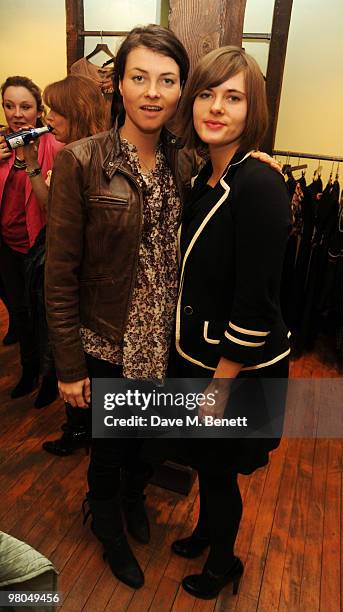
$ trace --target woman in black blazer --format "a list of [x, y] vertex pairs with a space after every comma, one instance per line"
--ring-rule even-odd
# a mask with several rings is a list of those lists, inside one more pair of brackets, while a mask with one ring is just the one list
[[185, 441], [186, 459], [199, 470], [200, 512], [197, 526], [190, 537], [174, 542], [172, 548], [175, 553], [188, 558], [196, 557], [209, 545], [210, 552], [202, 573], [183, 578], [183, 587], [194, 596], [207, 599], [214, 598], [227, 583], [232, 582], [235, 594], [243, 571], [243, 564], [234, 554], [234, 545], [242, 513], [242, 503], [237, 480], [238, 473], [249, 474], [268, 463], [269, 451], [279, 446], [287, 385], [289, 348], [288, 333], [281, 316], [279, 299], [280, 279], [289, 223], [289, 201], [283, 179], [278, 173], [249, 156], [261, 144], [267, 125], [267, 108], [263, 76], [256, 62], [240, 48], [224, 47], [213, 51], [200, 61], [188, 86], [180, 111], [180, 132], [186, 135], [186, 145], [206, 149], [210, 157], [195, 181], [191, 196], [185, 207], [180, 234], [181, 275], [176, 317], [175, 351], [170, 372], [177, 377], [212, 378], [206, 391], [214, 391], [220, 399], [215, 406], [205, 405], [199, 409], [199, 417], [247, 416], [250, 437], [191, 440]]

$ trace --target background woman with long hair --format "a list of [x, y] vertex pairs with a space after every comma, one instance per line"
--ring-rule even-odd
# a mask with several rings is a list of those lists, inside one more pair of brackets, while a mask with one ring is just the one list
[[[58, 142], [64, 144], [69, 144], [75, 141], [103, 131], [106, 126], [106, 113], [103, 98], [97, 85], [90, 78], [70, 75], [63, 79], [47, 86], [43, 94], [44, 102], [50, 109], [45, 121], [52, 127], [52, 133]], [[35, 405], [40, 408], [46, 405], [56, 396], [52, 394], [49, 380], [56, 380], [56, 376], [53, 357], [49, 346], [44, 301], [45, 226], [41, 232], [34, 251], [30, 253], [33, 264], [30, 277], [31, 294], [37, 297], [31, 301], [35, 303], [34, 311], [38, 314], [36, 327], [41, 339], [41, 359], [44, 377], [40, 392], [36, 400]], [[63, 427], [64, 431], [60, 439], [43, 442], [43, 449], [55, 455], [64, 456], [71, 454], [75, 449], [89, 444], [90, 430], [89, 411], [81, 408], [74, 408], [66, 402], [65, 406], [67, 419]], [[32, 144], [30, 153], [33, 165], [38, 165], [36, 146]], [[45, 185], [46, 195], [49, 187]]]

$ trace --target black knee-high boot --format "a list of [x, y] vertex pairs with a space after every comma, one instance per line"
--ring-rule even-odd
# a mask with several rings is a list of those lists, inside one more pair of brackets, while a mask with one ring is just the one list
[[4, 337], [2, 341], [2, 342], [4, 346], [8, 346], [17, 343], [18, 341], [14, 320], [10, 310], [8, 312], [9, 317], [8, 328], [7, 332]]
[[44, 408], [52, 403], [57, 399], [58, 395], [58, 383], [57, 379], [55, 375], [47, 376], [48, 375], [43, 375], [40, 387], [34, 403], [34, 407], [38, 409]]
[[122, 481], [121, 486], [123, 506], [128, 532], [139, 542], [145, 544], [149, 542], [150, 538], [150, 529], [149, 522], [144, 503], [145, 499], [144, 490], [153, 472], [153, 468], [149, 465], [142, 462], [135, 466], [137, 469], [122, 469], [121, 477]]
[[[111, 499], [103, 500], [95, 500], [88, 493], [85, 502], [89, 503], [89, 511], [92, 516], [92, 522], [91, 526], [92, 530], [104, 547], [104, 559], [107, 560], [114, 575], [120, 580], [132, 588], [140, 588], [144, 583], [144, 575], [127, 541], [123, 527], [119, 493]], [[89, 513], [85, 515], [85, 523]]]

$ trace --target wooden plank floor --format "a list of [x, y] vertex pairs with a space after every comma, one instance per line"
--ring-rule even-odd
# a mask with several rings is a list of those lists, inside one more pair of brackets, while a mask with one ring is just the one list
[[[0, 408], [1, 422], [0, 469], [1, 500], [0, 507], [0, 529], [28, 543], [51, 559], [60, 573], [59, 588], [64, 597], [63, 612], [96, 612], [129, 610], [133, 612], [184, 612], [188, 611], [285, 612], [339, 612], [342, 608], [342, 466], [343, 446], [342, 439], [284, 439], [266, 468], [257, 471], [250, 477], [239, 477], [244, 504], [244, 512], [235, 550], [246, 566], [238, 597], [233, 597], [229, 588], [224, 590], [216, 601], [202, 602], [187, 595], [180, 586], [182, 576], [202, 568], [204, 557], [193, 561], [183, 560], [170, 553], [170, 544], [176, 538], [191, 532], [197, 518], [198, 500], [196, 483], [187, 498], [152, 486], [148, 488], [148, 508], [152, 526], [152, 538], [149, 546], [132, 545], [145, 573], [145, 586], [136, 592], [117, 581], [103, 561], [101, 547], [92, 535], [89, 528], [82, 526], [80, 507], [85, 491], [85, 475], [89, 458], [81, 451], [68, 458], [54, 457], [41, 450], [41, 442], [57, 435], [63, 418], [63, 409], [59, 400], [43, 411], [32, 408], [33, 396], [28, 396], [17, 401], [10, 400], [9, 393], [18, 376], [18, 346], [6, 347], [0, 345]], [[291, 377], [310, 378], [342, 376], [333, 355], [321, 344], [317, 352], [291, 363]], [[0, 301], [0, 339], [5, 335], [7, 320]]]

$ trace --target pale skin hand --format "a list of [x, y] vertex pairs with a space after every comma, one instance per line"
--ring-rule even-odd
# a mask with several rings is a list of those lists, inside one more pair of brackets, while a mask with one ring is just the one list
[[0, 135], [0, 162], [6, 161], [7, 159], [11, 157], [12, 154], [6, 143], [4, 136]]
[[68, 383], [58, 381], [59, 394], [63, 401], [68, 402], [71, 406], [75, 407], [84, 408], [88, 408], [91, 398], [91, 391], [90, 380], [87, 376], [87, 378], [74, 382]]
[[229, 360], [223, 357], [221, 357], [213, 377], [213, 381], [209, 384], [204, 393], [206, 396], [210, 393], [215, 395], [216, 400], [215, 405], [205, 404], [199, 408], [198, 415], [201, 420], [206, 416], [211, 416], [215, 418], [222, 418], [229, 398], [230, 391], [231, 379], [236, 378], [243, 365]]
[[[46, 209], [48, 197], [48, 187], [41, 175], [30, 177], [32, 188], [43, 211], [47, 210]], [[38, 143], [32, 140], [29, 144], [19, 148], [25, 160], [28, 170], [33, 170], [39, 167], [38, 154]], [[7, 145], [4, 136], [0, 135], [0, 163], [6, 161], [12, 154]], [[23, 129], [27, 129], [34, 126], [29, 125], [22, 128]]]
[[258, 151], [254, 151], [251, 153], [251, 157], [253, 157], [264, 163], [266, 163], [273, 169], [281, 173], [281, 165], [273, 158], [266, 153], [264, 152]]

